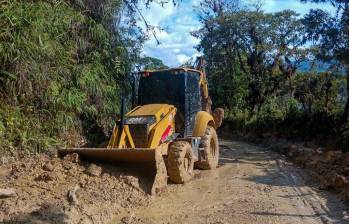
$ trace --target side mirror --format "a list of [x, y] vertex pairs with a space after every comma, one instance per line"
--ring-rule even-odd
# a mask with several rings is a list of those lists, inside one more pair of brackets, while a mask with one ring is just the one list
[[216, 108], [212, 113], [212, 115], [214, 119], [216, 126], [216, 128], [219, 128], [221, 126], [224, 116], [224, 109], [220, 108]]

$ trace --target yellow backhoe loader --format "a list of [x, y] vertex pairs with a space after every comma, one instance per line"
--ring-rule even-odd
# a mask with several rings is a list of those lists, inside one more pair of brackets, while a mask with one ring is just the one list
[[[192, 179], [194, 166], [200, 169], [214, 169], [218, 166], [219, 147], [216, 129], [220, 126], [224, 111], [220, 109], [211, 112], [211, 103], [208, 93], [208, 87], [205, 73], [203, 67], [203, 60], [199, 59], [194, 68], [180, 68], [152, 71], [140, 71], [137, 106], [124, 115], [124, 102], [121, 106], [121, 118], [114, 127], [112, 135], [106, 148], [74, 148], [60, 149], [57, 153], [61, 156], [71, 153], [77, 153], [82, 159], [114, 163], [119, 162], [135, 162], [141, 164], [151, 164], [154, 170], [154, 179], [150, 193], [155, 194], [167, 184], [167, 177], [174, 183], [184, 183]], [[139, 164], [138, 169], [144, 169]]]

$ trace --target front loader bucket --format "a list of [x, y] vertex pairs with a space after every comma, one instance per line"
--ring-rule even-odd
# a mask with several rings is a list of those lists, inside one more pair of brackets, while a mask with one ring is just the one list
[[151, 185], [150, 194], [156, 194], [163, 188], [167, 185], [167, 172], [164, 160], [162, 154], [156, 149], [118, 149], [96, 148], [68, 148], [66, 149], [58, 149], [58, 157], [63, 157], [68, 154], [77, 153], [82, 160], [91, 161], [114, 164], [120, 164], [122, 163], [132, 165], [133, 169], [137, 169], [141, 171], [146, 168], [150, 167], [150, 171], [147, 171], [147, 175], [152, 176], [153, 180]]

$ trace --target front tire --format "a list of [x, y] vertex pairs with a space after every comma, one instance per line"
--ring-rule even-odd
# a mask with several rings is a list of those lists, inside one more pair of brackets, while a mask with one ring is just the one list
[[193, 154], [191, 146], [188, 142], [182, 141], [178, 141], [171, 144], [169, 149], [168, 151], [167, 166], [169, 178], [171, 181], [177, 184], [181, 184], [189, 181], [193, 176], [193, 171], [194, 165]]
[[200, 148], [204, 148], [202, 154], [200, 154], [200, 161], [196, 162], [195, 165], [197, 168], [205, 170], [214, 169], [218, 166], [219, 154], [219, 148], [218, 139], [216, 131], [212, 126], [208, 126], [206, 130], [204, 135], [201, 140], [201, 144]]

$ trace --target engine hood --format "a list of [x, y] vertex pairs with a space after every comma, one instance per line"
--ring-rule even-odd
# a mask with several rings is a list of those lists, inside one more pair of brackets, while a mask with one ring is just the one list
[[127, 117], [140, 116], [155, 116], [158, 121], [168, 113], [174, 107], [173, 105], [165, 104], [149, 104], [147, 105], [139, 106], [135, 108], [126, 115]]

